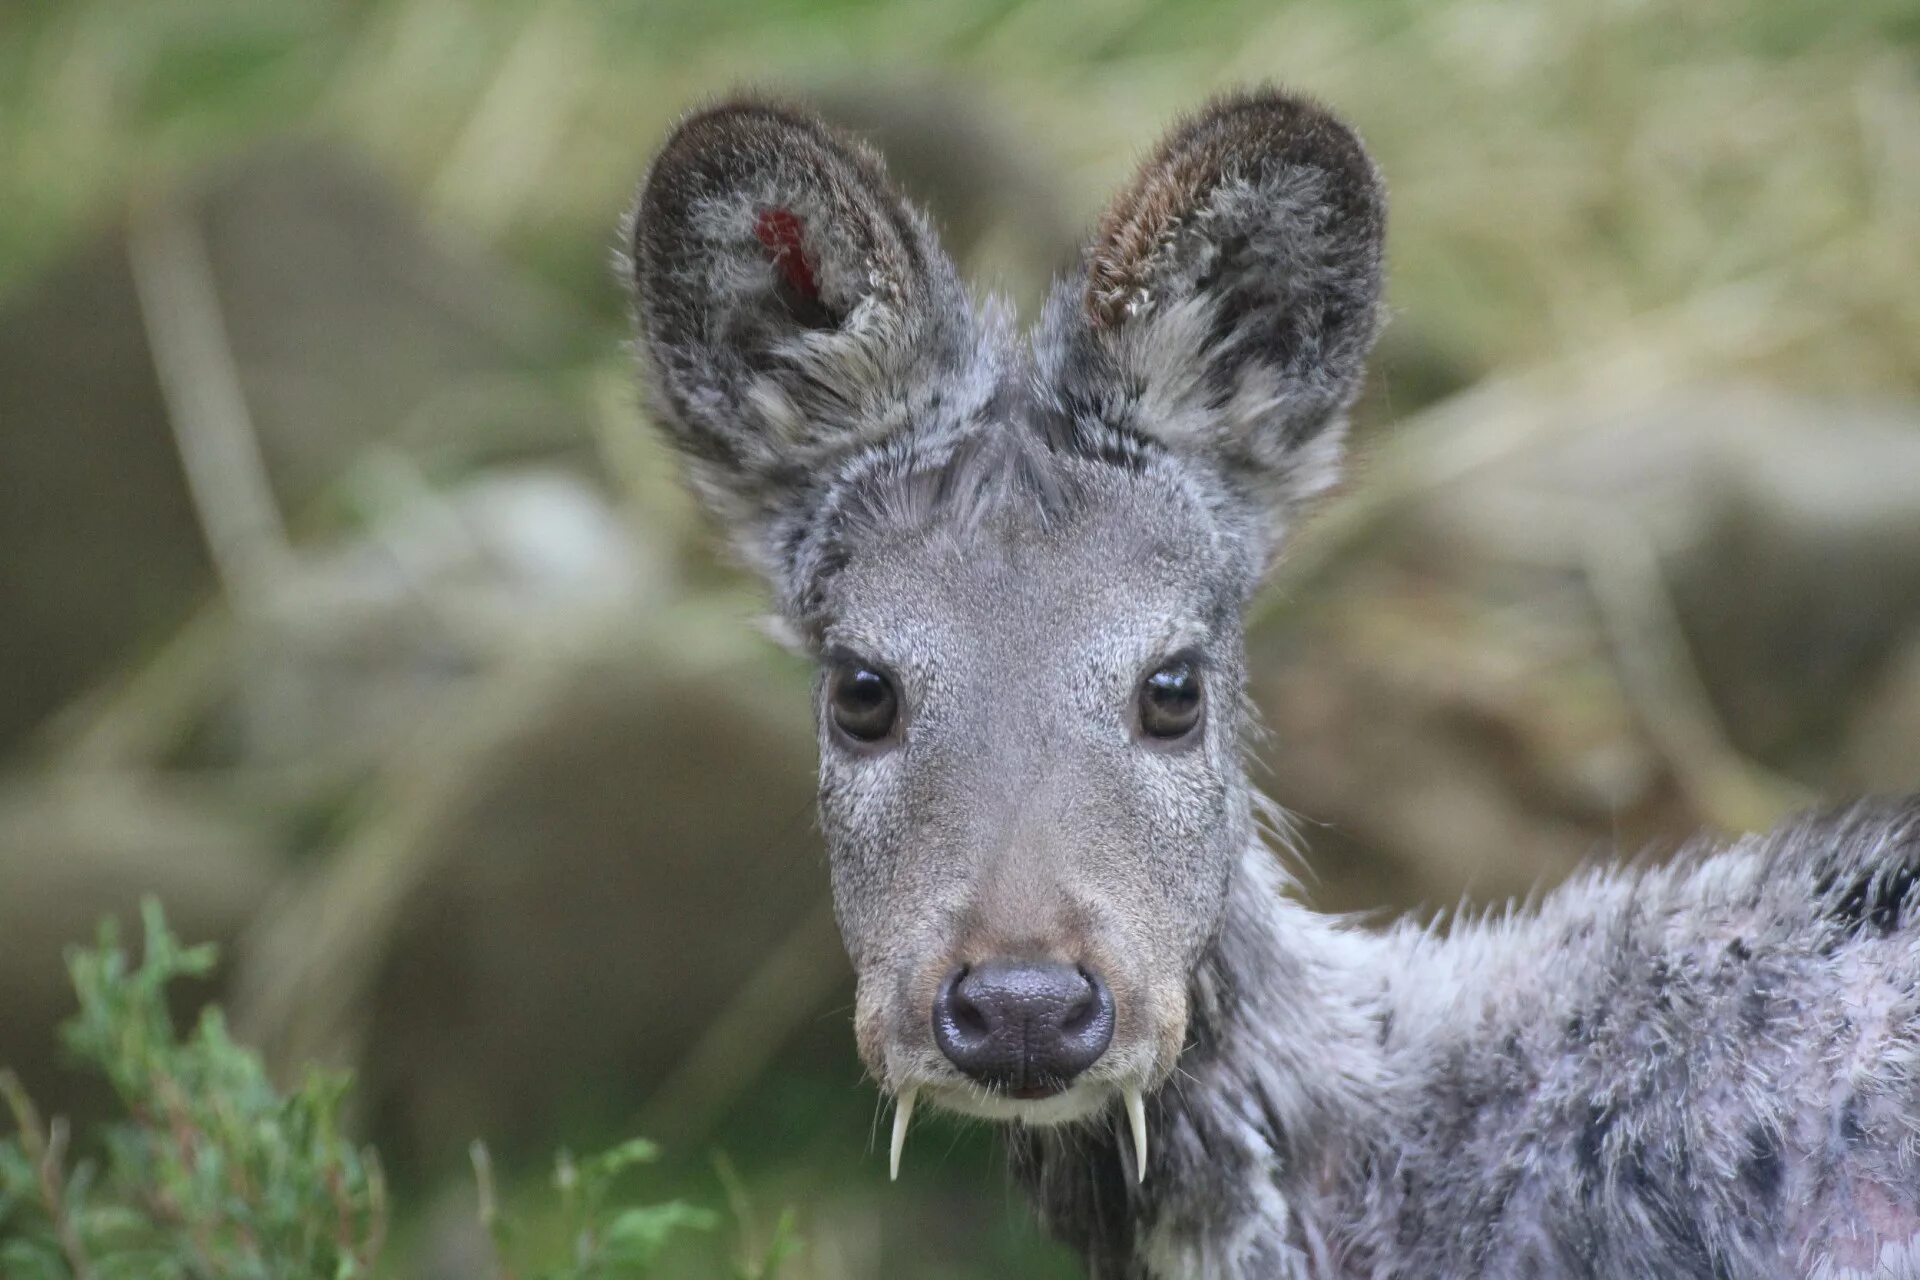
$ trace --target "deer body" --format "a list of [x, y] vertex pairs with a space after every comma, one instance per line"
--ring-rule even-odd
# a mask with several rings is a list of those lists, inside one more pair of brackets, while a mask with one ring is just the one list
[[1054, 1230], [1083, 1248], [1098, 1276], [1504, 1277], [1902, 1277], [1920, 1274], [1920, 1163], [1913, 1118], [1920, 1087], [1920, 953], [1912, 934], [1914, 875], [1920, 864], [1920, 805], [1859, 807], [1657, 868], [1590, 874], [1549, 897], [1538, 912], [1459, 924], [1446, 938], [1404, 924], [1384, 933], [1359, 933], [1285, 899], [1264, 851], [1252, 851], [1215, 956], [1196, 979], [1194, 1041], [1175, 1080], [1149, 1102], [1156, 1176], [1135, 1187], [1122, 1177], [1119, 1130], [1026, 1130], [1015, 1163]]
[[743, 557], [771, 582], [788, 633], [819, 660], [820, 809], [841, 932], [860, 982], [854, 1024], [864, 1062], [897, 1102], [896, 1151], [916, 1099], [1008, 1123], [1016, 1166], [1049, 1224], [1103, 1277], [1690, 1277], [1920, 1277], [1920, 805], [1864, 807], [1655, 868], [1593, 873], [1549, 895], [1535, 911], [1429, 929], [1362, 930], [1299, 905], [1260, 840], [1240, 747], [1247, 726], [1240, 614], [1305, 502], [1335, 480], [1343, 425], [1377, 327], [1385, 201], [1371, 163], [1348, 129], [1312, 103], [1270, 92], [1222, 101], [1173, 132], [1101, 222], [1082, 279], [1059, 286], [1031, 337], [968, 296], [921, 215], [891, 190], [876, 156], [798, 112], [757, 102], [692, 115], [665, 145], [644, 186], [631, 232], [642, 346], [659, 419]]

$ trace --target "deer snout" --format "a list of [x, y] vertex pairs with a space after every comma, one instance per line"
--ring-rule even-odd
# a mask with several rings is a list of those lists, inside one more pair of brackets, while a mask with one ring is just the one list
[[932, 1007], [934, 1039], [947, 1058], [970, 1078], [1020, 1098], [1040, 1098], [1058, 1092], [1101, 1057], [1112, 1040], [1115, 1021], [1113, 995], [1096, 974], [1064, 963], [992, 961], [955, 970], [940, 986]]

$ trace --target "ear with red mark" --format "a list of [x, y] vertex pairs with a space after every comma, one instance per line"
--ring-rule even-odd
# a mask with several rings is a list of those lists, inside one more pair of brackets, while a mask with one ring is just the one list
[[743, 100], [690, 115], [667, 139], [644, 182], [630, 228], [641, 349], [656, 417], [688, 461], [696, 487], [733, 530], [748, 558], [778, 573], [778, 548], [818, 492], [809, 479], [830, 473], [854, 454], [954, 411], [954, 385], [976, 349], [971, 303], [920, 213], [894, 191], [877, 154], [809, 116], [778, 105]]
[[806, 258], [800, 221], [790, 209], [769, 207], [757, 216], [754, 228], [756, 238], [767, 252], [776, 270], [790, 291], [803, 302], [818, 303], [819, 287], [813, 268]]

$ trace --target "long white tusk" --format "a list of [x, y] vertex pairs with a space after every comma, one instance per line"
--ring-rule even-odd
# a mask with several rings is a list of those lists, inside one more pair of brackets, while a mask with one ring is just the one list
[[903, 1149], [917, 1094], [916, 1088], [908, 1087], [899, 1092], [896, 1101], [890, 1147], [890, 1180], [897, 1181]]
[[1136, 1183], [1143, 1183], [1147, 1166], [1147, 1128], [1143, 1097], [1139, 1088], [1128, 1088], [1125, 1092], [1125, 1105], [1130, 1125], [1136, 1164]]

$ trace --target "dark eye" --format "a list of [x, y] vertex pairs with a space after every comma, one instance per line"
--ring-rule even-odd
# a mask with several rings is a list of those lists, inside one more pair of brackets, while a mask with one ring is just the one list
[[1201, 673], [1195, 662], [1188, 658], [1175, 658], [1164, 663], [1147, 676], [1140, 690], [1140, 721], [1143, 732], [1149, 737], [1165, 740], [1182, 738], [1191, 733], [1200, 722], [1203, 706]]
[[831, 715], [836, 726], [850, 737], [862, 742], [875, 742], [885, 737], [892, 731], [898, 716], [898, 697], [886, 676], [856, 661], [844, 661], [835, 666], [830, 675], [828, 693]]

